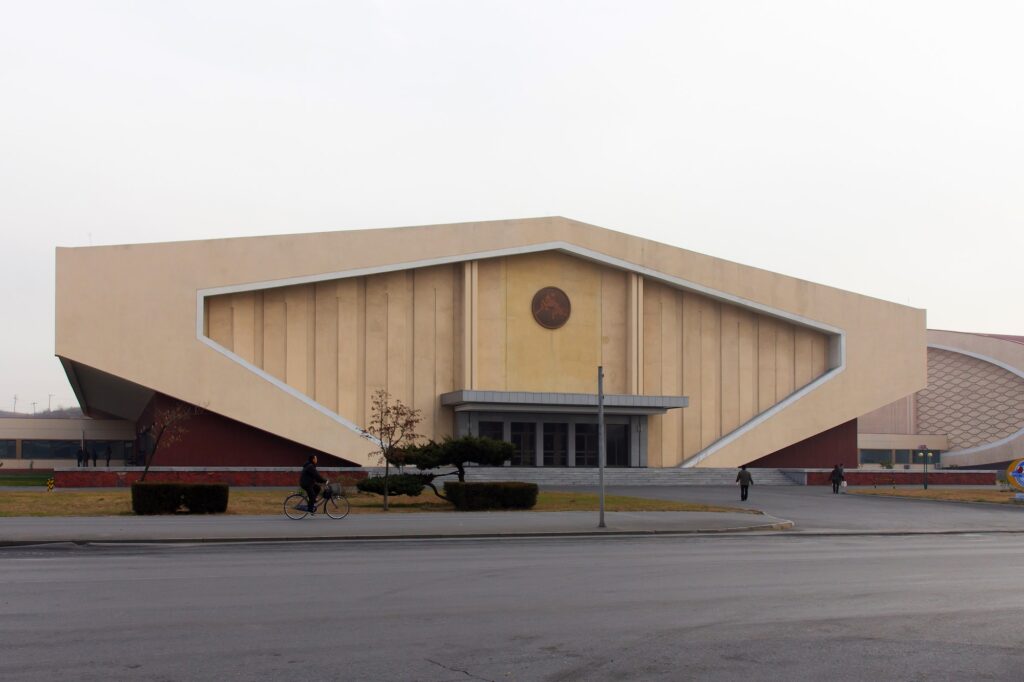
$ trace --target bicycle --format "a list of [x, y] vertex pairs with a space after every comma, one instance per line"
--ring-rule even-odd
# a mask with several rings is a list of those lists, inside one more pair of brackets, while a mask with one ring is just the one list
[[[347, 516], [350, 510], [349, 502], [340, 483], [329, 483], [321, 493], [321, 497], [316, 506], [321, 508], [322, 512], [333, 519], [341, 519]], [[289, 518], [295, 520], [304, 518], [310, 514], [307, 496], [304, 492], [296, 492], [285, 498], [284, 505], [284, 514]]]

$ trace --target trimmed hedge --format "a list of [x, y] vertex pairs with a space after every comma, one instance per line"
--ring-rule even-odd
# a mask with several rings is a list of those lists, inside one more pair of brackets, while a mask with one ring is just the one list
[[538, 484], [518, 482], [471, 482], [465, 483], [449, 481], [444, 484], [445, 495], [457, 509], [462, 511], [496, 509], [529, 509], [536, 505], [538, 490]]
[[[388, 495], [405, 495], [415, 497], [420, 495], [427, 484], [433, 481], [434, 476], [429, 474], [393, 474], [388, 477]], [[376, 476], [363, 479], [355, 484], [360, 491], [384, 495], [384, 476]]]
[[228, 507], [229, 487], [226, 483], [159, 483], [137, 482], [132, 484], [132, 508], [134, 513], [142, 515], [167, 514], [177, 513], [183, 509], [190, 514], [224, 513]]

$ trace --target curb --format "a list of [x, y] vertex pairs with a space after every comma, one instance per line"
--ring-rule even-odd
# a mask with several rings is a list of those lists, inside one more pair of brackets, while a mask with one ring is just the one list
[[328, 537], [310, 537], [246, 538], [242, 537], [210, 538], [110, 539], [79, 540], [73, 539], [33, 540], [0, 540], [0, 548], [70, 544], [78, 546], [97, 545], [186, 544], [304, 543], [315, 543], [396, 540], [400, 541], [419, 540], [500, 539], [541, 538], [604, 537], [625, 537], [706, 535], [788, 530], [795, 526], [793, 521], [781, 520], [776, 523], [715, 529], [657, 530], [606, 530], [531, 532], [506, 532], [449, 534], [439, 533], [392, 535], [343, 535]]
[[843, 530], [801, 531], [783, 533], [779, 535], [787, 537], [894, 537], [917, 536], [942, 536], [965, 535], [1024, 535], [1024, 528], [1020, 529], [956, 529], [932, 530], [883, 530], [873, 531], [851, 530], [847, 531]]

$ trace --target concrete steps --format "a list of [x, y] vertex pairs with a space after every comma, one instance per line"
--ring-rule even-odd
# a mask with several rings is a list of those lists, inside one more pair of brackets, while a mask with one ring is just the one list
[[[648, 468], [605, 468], [605, 486], [679, 486], [734, 485], [738, 469], [693, 468], [689, 469], [671, 468], [662, 469]], [[596, 486], [598, 482], [598, 470], [590, 468], [469, 467], [467, 471], [467, 481], [516, 481], [529, 482], [550, 486]], [[760, 469], [751, 469], [755, 485], [783, 486], [798, 484], [779, 469]]]

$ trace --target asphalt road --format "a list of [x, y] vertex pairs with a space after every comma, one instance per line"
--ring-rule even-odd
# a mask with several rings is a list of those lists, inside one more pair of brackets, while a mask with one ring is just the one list
[[773, 535], [750, 536], [402, 541], [186, 546], [55, 546], [0, 549], [0, 678], [14, 680], [480, 680], [1021, 680], [1024, 669], [1024, 590], [1019, 589], [1024, 552], [1020, 536], [993, 534], [891, 537]]

